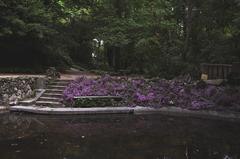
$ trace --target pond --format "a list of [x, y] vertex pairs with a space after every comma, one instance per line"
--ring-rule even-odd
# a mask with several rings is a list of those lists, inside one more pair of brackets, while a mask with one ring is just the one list
[[240, 122], [236, 121], [208, 120], [189, 118], [168, 117], [159, 115], [109, 115], [87, 116], [42, 116], [14, 114], [6, 114], [0, 116], [0, 158], [3, 159], [209, 159], [236, 159], [240, 158]]

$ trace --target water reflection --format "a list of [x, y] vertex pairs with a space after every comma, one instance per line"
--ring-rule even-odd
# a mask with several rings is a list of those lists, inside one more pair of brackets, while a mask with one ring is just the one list
[[214, 121], [185, 118], [179, 118], [163, 117], [158, 115], [146, 116], [121, 115], [107, 116], [82, 116], [54, 117], [8, 114], [0, 117], [0, 149], [1, 159], [65, 159], [143, 159], [227, 159], [236, 159], [240, 158], [240, 126], [240, 122], [232, 122]]

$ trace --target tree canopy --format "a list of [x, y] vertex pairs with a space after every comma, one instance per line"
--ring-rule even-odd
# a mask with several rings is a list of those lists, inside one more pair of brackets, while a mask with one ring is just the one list
[[[1, 68], [22, 67], [29, 67], [39, 69], [48, 66], [55, 66], [61, 68], [76, 64], [92, 67], [100, 67], [100, 69], [111, 69], [116, 70], [123, 69], [127, 69], [134, 73], [148, 74], [155, 76], [161, 76], [170, 78], [181, 73], [190, 72], [196, 72], [200, 62], [217, 63], [230, 63], [240, 60], [240, 0], [204, 0], [206, 1], [194, 0], [88, 0], [0, 0], [0, 50], [2, 54], [0, 62]], [[93, 44], [93, 38], [104, 43], [95, 48]], [[98, 58], [98, 65], [95, 64], [92, 55], [94, 52]]]

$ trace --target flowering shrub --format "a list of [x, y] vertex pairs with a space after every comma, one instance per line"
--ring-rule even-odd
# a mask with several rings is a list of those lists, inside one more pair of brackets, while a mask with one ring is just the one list
[[136, 105], [145, 106], [157, 107], [168, 106], [176, 106], [188, 109], [191, 109], [195, 110], [208, 108], [213, 107], [217, 104], [223, 103], [225, 104], [227, 103], [218, 99], [223, 96], [227, 96], [227, 102], [230, 101], [232, 102], [228, 104], [236, 104], [240, 105], [239, 101], [235, 99], [240, 99], [240, 94], [239, 90], [235, 90], [234, 95], [234, 99], [229, 99], [231, 95], [232, 91], [227, 91], [223, 87], [209, 86], [202, 87], [200, 88], [193, 84], [185, 84], [184, 82], [175, 80], [163, 80], [159, 79], [154, 81], [142, 79], [129, 79], [125, 77], [118, 78], [114, 78], [110, 76], [106, 75], [100, 78], [96, 79], [87, 79], [86, 77], [82, 77], [70, 83], [68, 87], [64, 91], [64, 97], [65, 101], [69, 102], [73, 102], [73, 98], [76, 96], [117, 96], [122, 97], [123, 100], [119, 102], [119, 105], [138, 106]]

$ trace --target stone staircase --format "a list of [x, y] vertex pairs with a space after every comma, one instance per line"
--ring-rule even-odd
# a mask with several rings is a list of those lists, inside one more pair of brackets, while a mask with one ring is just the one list
[[72, 80], [66, 80], [60, 79], [52, 82], [48, 85], [46, 90], [36, 102], [36, 106], [40, 106], [55, 107], [53, 108], [60, 107], [65, 107], [63, 103], [61, 103], [62, 97], [63, 92], [65, 88], [71, 81]]

